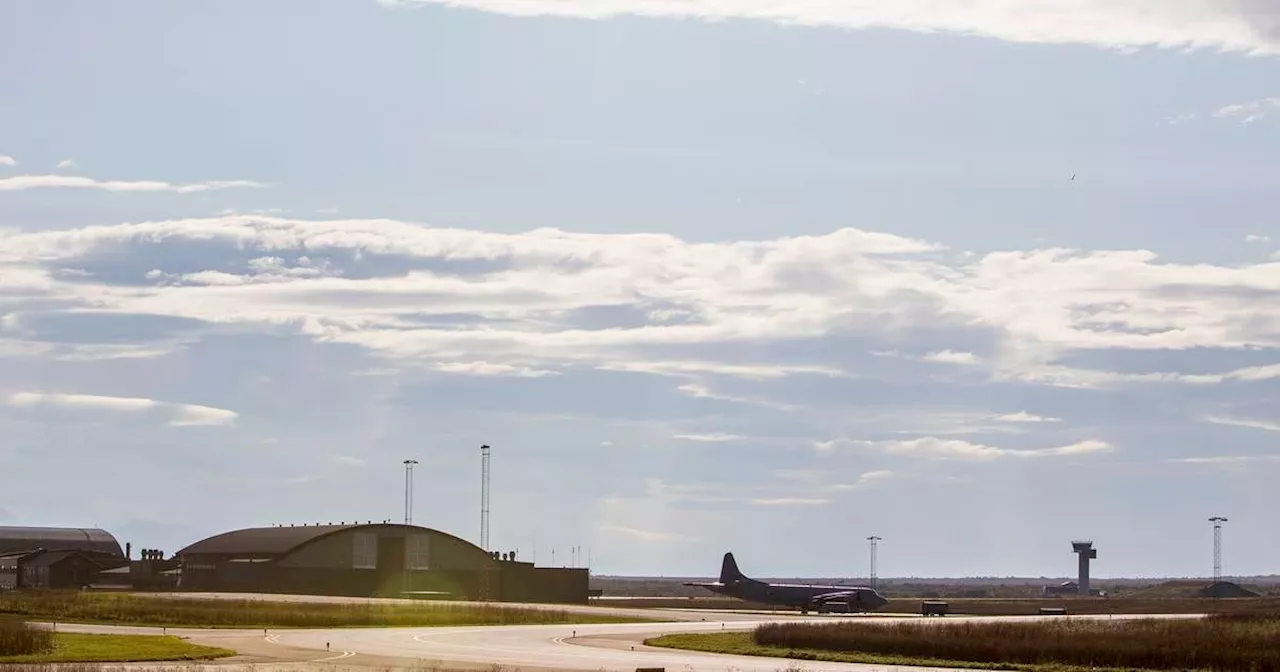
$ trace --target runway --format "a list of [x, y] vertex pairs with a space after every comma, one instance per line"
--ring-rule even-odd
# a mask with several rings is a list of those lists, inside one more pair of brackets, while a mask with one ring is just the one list
[[[243, 654], [239, 658], [200, 667], [225, 672], [230, 667], [252, 664], [257, 670], [295, 670], [299, 669], [362, 670], [394, 668], [431, 669], [494, 669], [499, 666], [504, 672], [557, 670], [627, 672], [642, 668], [662, 668], [684, 672], [775, 672], [799, 666], [808, 672], [882, 672], [887, 666], [835, 663], [712, 654], [646, 647], [642, 640], [662, 634], [749, 630], [761, 624], [780, 620], [830, 622], [832, 618], [781, 618], [759, 617], [752, 620], [737, 620], [658, 623], [415, 628], [373, 628], [301, 630], [227, 630], [169, 629], [164, 632], [188, 638], [194, 642], [233, 649]], [[58, 626], [63, 631], [161, 634], [161, 629], [100, 626]], [[1009, 620], [1041, 620], [1046, 617], [956, 617], [928, 620], [941, 626], [958, 621]], [[1196, 615], [1117, 615], [1067, 618], [1188, 618]], [[892, 617], [867, 617], [868, 623], [920, 619], [912, 616]], [[936, 669], [894, 666], [894, 672], [942, 672]]]

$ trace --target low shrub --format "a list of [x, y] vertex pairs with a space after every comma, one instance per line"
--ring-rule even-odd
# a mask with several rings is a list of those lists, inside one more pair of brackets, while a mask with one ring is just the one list
[[18, 619], [9, 617], [0, 617], [0, 657], [20, 655], [26, 655], [46, 653], [54, 650], [54, 633], [50, 630], [34, 627]]

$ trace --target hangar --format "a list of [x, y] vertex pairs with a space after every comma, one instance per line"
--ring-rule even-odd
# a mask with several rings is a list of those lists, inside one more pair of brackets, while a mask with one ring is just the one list
[[128, 564], [128, 560], [114, 536], [101, 529], [32, 527], [0, 527], [0, 589], [27, 588], [80, 588], [93, 582], [102, 571]]
[[11, 554], [41, 550], [50, 551], [85, 551], [120, 557], [125, 555], [118, 541], [110, 533], [100, 529], [75, 528], [27, 527], [0, 527], [0, 553]]
[[217, 535], [190, 545], [175, 554], [180, 567], [179, 589], [191, 591], [281, 593], [368, 597], [407, 597], [424, 596], [463, 600], [586, 603], [588, 599], [588, 570], [575, 568], [541, 568], [514, 559], [515, 553], [492, 553], [458, 537], [437, 530], [411, 525], [372, 522], [363, 524], [280, 526], [244, 529]]

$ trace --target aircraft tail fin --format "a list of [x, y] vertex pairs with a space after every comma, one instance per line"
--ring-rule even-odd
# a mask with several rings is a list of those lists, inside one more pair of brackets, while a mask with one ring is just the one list
[[729, 552], [724, 555], [719, 579], [720, 583], [729, 585], [743, 580], [747, 578], [742, 574], [737, 565], [732, 552]]

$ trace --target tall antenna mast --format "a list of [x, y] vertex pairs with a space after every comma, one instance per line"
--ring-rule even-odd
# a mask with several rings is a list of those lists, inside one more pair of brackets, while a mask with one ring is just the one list
[[408, 459], [403, 462], [405, 466], [405, 504], [404, 525], [412, 525], [413, 487], [413, 466], [419, 463], [416, 460]]
[[1215, 516], [1208, 519], [1213, 525], [1214, 532], [1213, 571], [1214, 584], [1220, 583], [1222, 574], [1221, 543], [1222, 523], [1228, 522], [1227, 518], [1219, 516]]
[[481, 445], [482, 461], [481, 508], [481, 520], [480, 545], [483, 550], [489, 550], [489, 521], [490, 499], [490, 445]]

